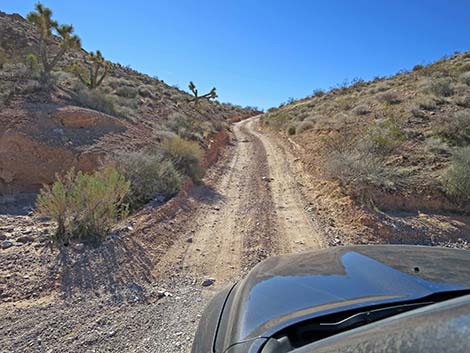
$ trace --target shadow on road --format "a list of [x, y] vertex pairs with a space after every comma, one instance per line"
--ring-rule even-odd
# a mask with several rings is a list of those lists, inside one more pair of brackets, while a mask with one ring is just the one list
[[59, 274], [60, 290], [64, 299], [68, 299], [88, 293], [93, 293], [97, 296], [109, 293], [113, 302], [145, 301], [145, 294], [142, 285], [153, 280], [151, 272], [152, 264], [151, 260], [144, 248], [132, 239], [127, 238], [110, 241], [99, 245], [84, 245], [90, 249], [82, 249], [72, 245], [61, 248], [55, 260], [55, 264], [52, 269], [51, 279], [55, 274]]

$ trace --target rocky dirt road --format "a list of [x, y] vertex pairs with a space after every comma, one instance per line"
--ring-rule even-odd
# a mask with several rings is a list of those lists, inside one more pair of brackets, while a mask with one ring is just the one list
[[217, 168], [218, 173], [212, 187], [197, 186], [190, 197], [197, 199], [197, 206], [178, 233], [172, 244], [162, 257], [154, 261], [150, 283], [128, 282], [125, 286], [128, 300], [112, 301], [102, 296], [85, 294], [65, 300], [41, 300], [0, 304], [0, 347], [7, 352], [185, 352], [189, 351], [200, 314], [212, 295], [226, 285], [239, 279], [256, 264], [268, 256], [317, 248], [327, 245], [321, 228], [308, 212], [308, 206], [294, 177], [295, 160], [275, 137], [257, 130], [257, 117], [233, 125], [234, 142], [225, 159]]

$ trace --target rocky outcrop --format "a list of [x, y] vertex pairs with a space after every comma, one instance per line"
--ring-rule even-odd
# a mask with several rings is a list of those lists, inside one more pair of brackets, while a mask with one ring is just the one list
[[[0, 131], [0, 193], [33, 192], [38, 191], [42, 185], [52, 183], [57, 173], [61, 174], [73, 167], [80, 170], [87, 171], [95, 170], [106, 156], [109, 151], [113, 146], [104, 147], [100, 142], [111, 134], [119, 134], [127, 130], [125, 123], [113, 117], [92, 110], [71, 106], [60, 107], [49, 105], [32, 112], [25, 109], [16, 109], [13, 115], [21, 120], [15, 120], [15, 124], [4, 123]], [[7, 122], [10, 110], [0, 111], [0, 121]]]

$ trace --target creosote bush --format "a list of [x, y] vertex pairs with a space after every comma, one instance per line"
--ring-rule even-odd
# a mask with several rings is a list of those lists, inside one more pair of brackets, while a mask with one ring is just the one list
[[166, 198], [173, 195], [179, 190], [181, 183], [181, 174], [176, 170], [171, 161], [165, 159], [157, 153], [144, 152], [119, 153], [116, 157], [120, 170], [130, 182], [130, 190], [125, 200], [129, 203], [131, 209], [135, 210], [141, 207], [153, 199], [157, 196], [162, 196]]
[[82, 240], [88, 238], [103, 239], [115, 223], [127, 215], [127, 206], [123, 202], [131, 184], [115, 169], [111, 167], [106, 167], [91, 174], [86, 174], [80, 171], [76, 172], [72, 169], [63, 177], [59, 176], [52, 186], [45, 186], [41, 191], [37, 200], [37, 211], [39, 215], [50, 217], [57, 222], [57, 230], [52, 240], [56, 243], [66, 244], [72, 239]]
[[177, 170], [191, 178], [194, 182], [199, 182], [204, 174], [204, 169], [201, 165], [203, 157], [203, 152], [198, 143], [194, 141], [188, 141], [178, 137], [166, 139], [162, 142], [162, 147], [168, 158], [172, 160]]
[[450, 166], [449, 167], [444, 174], [442, 179], [445, 190], [448, 195], [461, 201], [470, 202], [470, 146], [466, 146], [458, 149], [453, 153]]
[[292, 125], [288, 127], [287, 130], [288, 135], [295, 135], [296, 133], [296, 127]]

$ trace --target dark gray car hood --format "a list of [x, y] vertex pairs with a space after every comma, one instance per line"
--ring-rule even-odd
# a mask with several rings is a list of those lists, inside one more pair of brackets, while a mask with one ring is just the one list
[[419, 299], [435, 293], [466, 289], [470, 289], [470, 252], [463, 250], [409, 246], [358, 246], [354, 247], [340, 247], [299, 254], [273, 257], [257, 265], [246, 278], [235, 286], [228, 299], [221, 318], [216, 346], [217, 351], [223, 352], [229, 347], [237, 343], [262, 337], [268, 337], [285, 327], [289, 326], [296, 322], [340, 311], [380, 304]]

